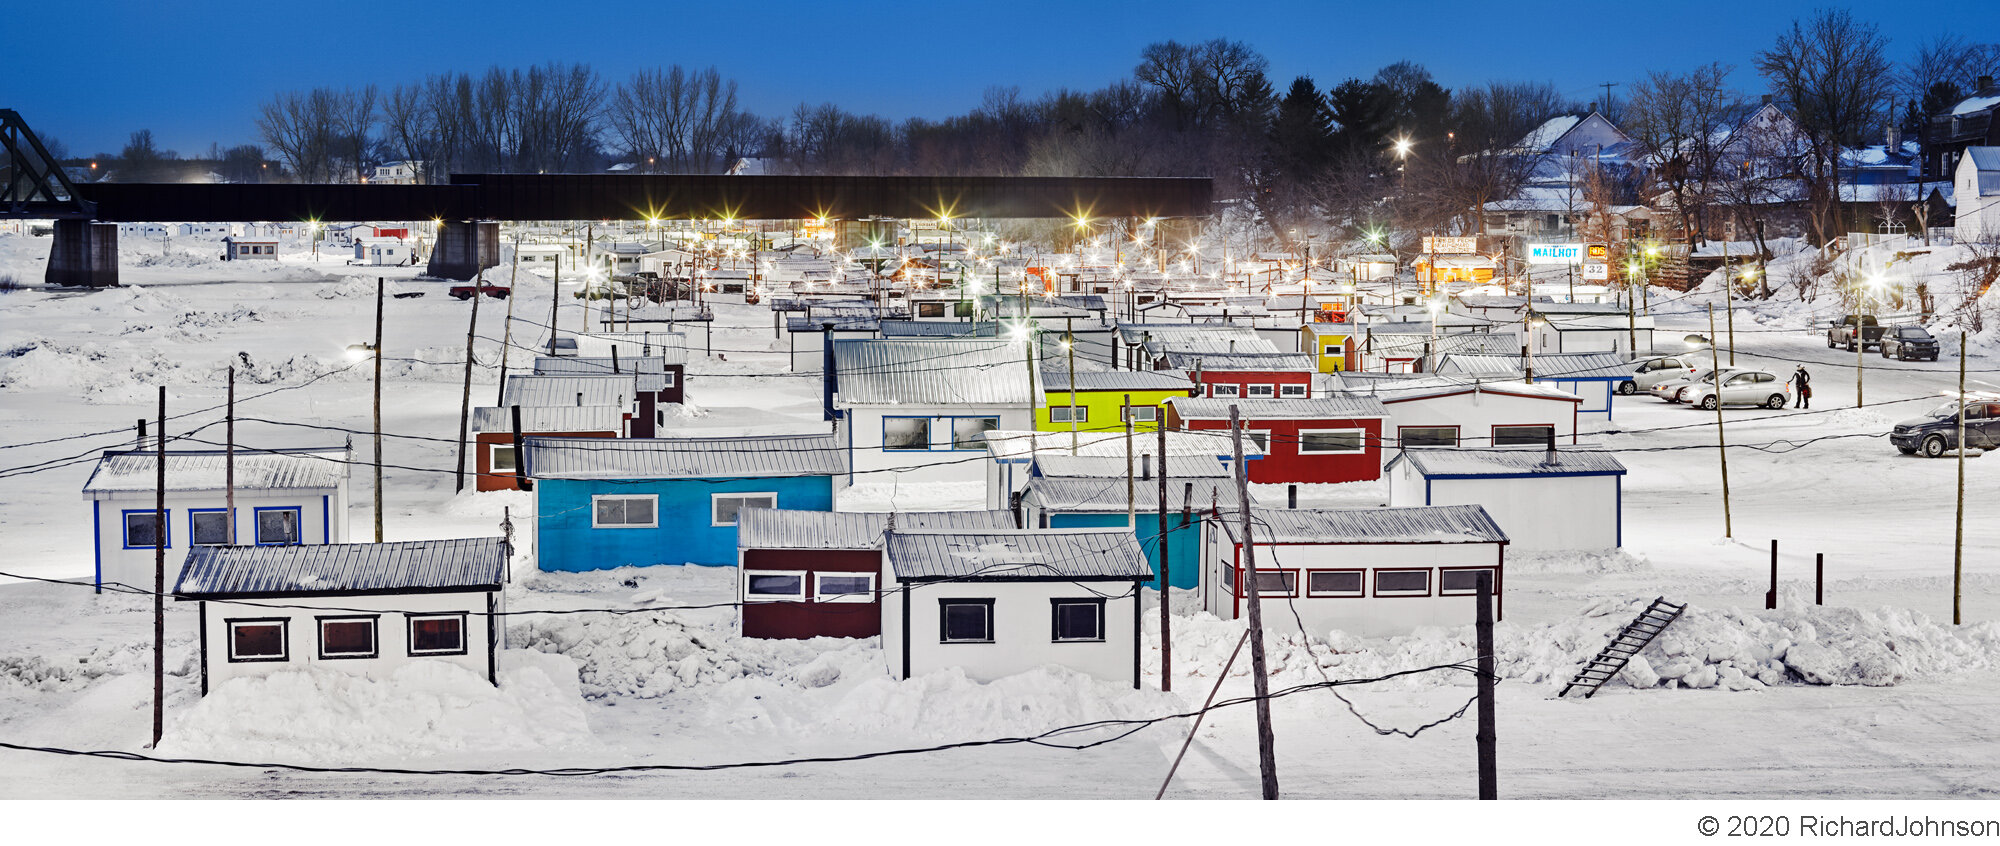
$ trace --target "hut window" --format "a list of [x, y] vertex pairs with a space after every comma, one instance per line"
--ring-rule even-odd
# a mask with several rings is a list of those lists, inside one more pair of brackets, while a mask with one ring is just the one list
[[256, 544], [261, 545], [292, 545], [301, 543], [300, 521], [301, 519], [300, 508], [260, 508], [255, 510], [256, 528]]
[[[1478, 574], [1484, 572], [1495, 572], [1485, 568], [1449, 568], [1440, 570], [1440, 595], [1458, 595], [1467, 596], [1476, 595]], [[1496, 572], [1493, 585], [1494, 591], [1498, 592], [1498, 577]]]
[[1405, 447], [1454, 447], [1458, 445], [1458, 431], [1455, 427], [1402, 427], [1397, 430], [1400, 444]]
[[319, 658], [324, 659], [375, 658], [377, 654], [376, 631], [377, 618], [373, 616], [361, 617], [317, 617], [320, 630]]
[[496, 472], [514, 472], [516, 468], [515, 451], [512, 445], [491, 445], [490, 463], [491, 469]]
[[1364, 574], [1362, 570], [1312, 570], [1307, 573], [1307, 589], [1309, 597], [1358, 597], [1364, 594]]
[[944, 318], [946, 311], [946, 304], [941, 302], [925, 302], [917, 304], [917, 315], [921, 318]]
[[886, 417], [883, 422], [883, 450], [928, 450], [930, 446], [930, 419], [917, 417]]
[[1520, 445], [1543, 446], [1551, 442], [1554, 427], [1546, 425], [1533, 425], [1529, 426], [1493, 426], [1493, 446], [1515, 446]]
[[1296, 596], [1297, 572], [1292, 570], [1276, 570], [1259, 568], [1256, 573], [1256, 586], [1261, 596]]
[[424, 655], [463, 655], [467, 652], [464, 634], [466, 614], [454, 614], [409, 616], [409, 654], [413, 656]]
[[228, 660], [232, 662], [258, 662], [265, 661], [282, 662], [288, 660], [287, 649], [287, 633], [288, 621], [283, 619], [226, 620], [229, 636], [229, 649]]
[[225, 545], [231, 543], [228, 533], [228, 516], [226, 511], [221, 509], [191, 511], [190, 516], [191, 542], [195, 545]]
[[805, 571], [748, 571], [745, 575], [745, 599], [751, 601], [799, 601], [804, 599]]
[[[158, 519], [158, 514], [153, 508], [140, 511], [123, 511], [124, 548], [153, 548], [161, 545], [161, 529]], [[164, 545], [171, 547], [171, 541], [169, 537]]]
[[993, 599], [939, 599], [940, 639], [942, 643], [993, 643]]
[[1363, 451], [1365, 445], [1366, 431], [1359, 429], [1345, 429], [1341, 430], [1300, 430], [1299, 435], [1299, 444], [1298, 451], [1302, 454], [1316, 454], [1358, 452]]
[[1211, 386], [1211, 396], [1216, 397], [1236, 397], [1240, 395], [1241, 386], [1234, 384], [1215, 384]]
[[999, 417], [968, 417], [953, 419], [953, 450], [975, 450], [982, 451], [986, 448], [985, 433], [999, 429]]
[[1252, 384], [1247, 386], [1247, 396], [1254, 398], [1269, 398], [1275, 396], [1275, 386], [1270, 384]]
[[874, 602], [875, 575], [871, 573], [817, 573], [816, 578], [815, 602]]
[[657, 524], [656, 495], [611, 496], [607, 495], [592, 496], [593, 508], [593, 528], [656, 528]]
[[1400, 570], [1375, 570], [1375, 596], [1428, 596], [1430, 592], [1430, 569], [1402, 569]]
[[1052, 599], [1052, 641], [1057, 642], [1104, 642], [1104, 619], [1105, 599]]
[[773, 493], [753, 493], [749, 494], [712, 494], [712, 526], [734, 526], [738, 524], [740, 512], [743, 508], [775, 508], [777, 495]]
[[1088, 407], [1082, 406], [1050, 406], [1051, 421], [1056, 423], [1087, 422], [1088, 418]]
[[1290, 398], [1303, 398], [1308, 396], [1309, 388], [1306, 384], [1287, 384], [1279, 386], [1279, 393], [1281, 397]]
[[1154, 422], [1158, 420], [1158, 406], [1135, 406], [1125, 407], [1121, 406], [1121, 422]]

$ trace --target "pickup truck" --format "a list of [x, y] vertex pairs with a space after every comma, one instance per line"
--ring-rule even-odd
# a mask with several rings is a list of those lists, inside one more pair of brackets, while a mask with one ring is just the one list
[[1844, 347], [1853, 352], [1856, 348], [1856, 340], [1854, 336], [1854, 327], [1858, 324], [1860, 328], [1860, 343], [1863, 348], [1880, 346], [1884, 329], [1872, 315], [1847, 315], [1832, 324], [1827, 333], [1827, 344], [1829, 348]]
[[[496, 299], [504, 299], [511, 295], [511, 287], [482, 283], [477, 286], [477, 292]], [[448, 293], [451, 297], [464, 301], [470, 300], [475, 294], [475, 286], [471, 284], [451, 286]]]

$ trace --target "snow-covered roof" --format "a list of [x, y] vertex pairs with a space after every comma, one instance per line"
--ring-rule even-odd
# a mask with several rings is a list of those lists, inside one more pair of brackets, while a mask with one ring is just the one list
[[[1406, 543], [1507, 543], [1508, 538], [1481, 505], [1461, 505], [1358, 509], [1281, 509], [1252, 507], [1252, 520], [1257, 544], [1288, 543], [1387, 544]], [[1231, 515], [1224, 515], [1218, 522], [1235, 544], [1244, 542], [1242, 522]]]
[[[534, 365], [534, 375], [628, 376], [634, 377], [638, 391], [657, 392], [666, 389], [666, 358], [661, 356], [609, 357], [553, 357], [543, 356], [537, 358]], [[685, 362], [685, 350], [675, 350], [681, 359]]]
[[[1037, 455], [1051, 453], [1069, 454], [1074, 441], [1078, 455], [1114, 456], [1123, 461], [1127, 440], [1123, 431], [1086, 431], [1073, 434], [1066, 431], [993, 430], [984, 433], [989, 457], [997, 461], [1023, 462]], [[1165, 454], [1220, 456], [1232, 453], [1227, 440], [1218, 442], [1212, 434], [1168, 431]], [[1158, 433], [1132, 438], [1132, 449], [1139, 454], [1155, 454], [1158, 450]], [[1246, 456], [1261, 454], [1254, 442], [1245, 441]]]
[[[1611, 353], [1535, 354], [1532, 361], [1536, 378], [1629, 378], [1634, 370], [1633, 364], [1620, 355]], [[1447, 356], [1439, 363], [1436, 372], [1443, 375], [1513, 378], [1523, 375], [1526, 362], [1519, 354], [1500, 355], [1455, 353]]]
[[1627, 469], [1609, 452], [1558, 446], [1556, 463], [1547, 463], [1548, 451], [1543, 447], [1502, 447], [1481, 449], [1463, 448], [1419, 448], [1399, 451], [1385, 466], [1385, 470], [1402, 462], [1411, 462], [1419, 474], [1427, 476], [1477, 476], [1522, 475], [1544, 476], [1625, 474]]
[[1524, 136], [1516, 146], [1523, 152], [1539, 152], [1547, 150], [1559, 139], [1584, 119], [1581, 115], [1563, 115], [1549, 119]]
[[1215, 351], [1168, 351], [1165, 356], [1170, 367], [1186, 371], [1227, 372], [1247, 371], [1254, 372], [1312, 372], [1317, 369], [1311, 355], [1297, 352], [1278, 352], [1268, 341], [1264, 344], [1273, 348], [1269, 351], [1219, 352]]
[[2000, 106], [2000, 96], [1974, 96], [1961, 101], [1953, 108], [1951, 115], [1960, 116], [1971, 114]]
[[501, 587], [509, 550], [501, 537], [377, 543], [245, 546], [196, 546], [191, 549], [173, 591], [180, 598], [322, 595], [332, 593], [379, 593], [405, 591], [497, 590]]
[[[1029, 479], [1023, 491], [1023, 502], [1033, 507], [1046, 510], [1103, 513], [1123, 512], [1127, 507], [1127, 486], [1120, 457], [1118, 474], [1114, 476], [1039, 476]], [[1167, 511], [1190, 510], [1197, 513], [1214, 505], [1225, 509], [1234, 508], [1238, 502], [1235, 482], [1231, 476], [1179, 476], [1170, 465], [1168, 476]], [[1131, 504], [1136, 511], [1159, 512], [1158, 480], [1135, 480], [1131, 490]], [[1212, 439], [1225, 446], [1230, 442], [1222, 437]], [[1246, 453], [1252, 445], [1246, 438]]]
[[501, 402], [502, 406], [618, 406], [626, 405], [634, 399], [637, 388], [637, 377], [612, 375], [594, 376], [514, 374], [507, 376]]
[[1179, 417], [1185, 420], [1228, 420], [1231, 406], [1237, 407], [1242, 420], [1314, 420], [1380, 418], [1389, 416], [1387, 410], [1376, 398], [1363, 395], [1338, 394], [1316, 398], [1239, 399], [1174, 397], [1167, 400]]
[[998, 337], [999, 324], [994, 321], [966, 322], [933, 320], [881, 320], [879, 324], [879, 330], [883, 338], [964, 337]]
[[1361, 389], [1368, 391], [1386, 404], [1390, 404], [1474, 392], [1480, 392], [1515, 396], [1561, 400], [1580, 403], [1583, 399], [1575, 394], [1552, 386], [1514, 381], [1491, 382], [1465, 381], [1460, 377], [1440, 377], [1432, 380], [1418, 379], [1388, 383]]
[[[336, 488], [346, 480], [351, 456], [347, 447], [277, 450], [255, 450], [239, 446], [235, 453], [234, 484], [238, 490], [322, 490]], [[97, 494], [155, 490], [159, 465], [154, 450], [115, 450], [104, 452], [82, 490], [86, 494]], [[169, 450], [166, 454], [166, 489], [171, 492], [219, 491], [227, 488], [226, 450]]]
[[843, 405], [957, 405], [1026, 404], [1033, 401], [1023, 346], [1010, 340], [968, 339], [860, 339], [834, 341], [836, 403]]
[[824, 434], [632, 439], [529, 437], [525, 440], [525, 473], [535, 479], [678, 479], [819, 476], [848, 473], [848, 451], [831, 432]]
[[[1035, 455], [1032, 464], [1035, 475], [1058, 478], [1114, 478], [1122, 481], [1127, 476], [1128, 465], [1124, 456], [1100, 455], [1071, 455], [1063, 451], [1050, 451]], [[1167, 476], [1174, 478], [1223, 477], [1229, 474], [1227, 466], [1214, 454], [1177, 455], [1169, 454], [1167, 462]], [[1130, 467], [1135, 476], [1145, 467], [1156, 470], [1149, 456], [1135, 456]], [[1230, 448], [1228, 438], [1210, 433], [1209, 437], [1224, 451]], [[1146, 462], [1139, 462], [1140, 457], [1149, 458]]]
[[1177, 370], [1144, 370], [1076, 371], [1044, 369], [1040, 385], [1047, 394], [1066, 393], [1070, 388], [1073, 379], [1076, 391], [1184, 391], [1193, 389], [1193, 383], [1185, 372]]
[[[739, 549], [828, 549], [851, 550], [880, 549], [892, 515], [886, 512], [836, 512], [757, 508], [745, 508], [740, 512], [737, 532]], [[1013, 514], [1007, 510], [1005, 511], [897, 512], [892, 516], [899, 530], [940, 530], [961, 531], [1012, 530], [1016, 528]]]
[[[620, 432], [626, 408], [610, 406], [544, 406], [521, 408], [522, 432], [527, 433], [568, 432]], [[475, 433], [512, 432], [511, 407], [479, 407], [472, 410], [471, 428]]]
[[886, 547], [888, 561], [897, 578], [903, 581], [927, 581], [947, 579], [960, 582], [1066, 579], [1152, 580], [1151, 569], [1131, 529], [1122, 528], [1110, 530], [1028, 531], [974, 533], [888, 532]]
[[1234, 348], [1246, 352], [1261, 351], [1274, 352], [1278, 349], [1268, 341], [1260, 337], [1252, 327], [1224, 324], [1121, 324], [1118, 328], [1121, 342], [1133, 345], [1144, 345], [1148, 351], [1156, 354], [1166, 351], [1229, 351]]

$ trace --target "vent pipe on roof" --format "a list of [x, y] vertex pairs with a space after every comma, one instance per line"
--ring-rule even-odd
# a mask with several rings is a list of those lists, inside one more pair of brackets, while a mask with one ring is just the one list
[[823, 414], [826, 421], [834, 421], [837, 417], [833, 401], [837, 391], [837, 371], [835, 365], [832, 322], [821, 322], [823, 345], [822, 355], [823, 397]]
[[1152, 466], [1151, 461], [1152, 457], [1150, 453], [1140, 454], [1141, 468], [1141, 481], [1149, 481], [1152, 477]]
[[584, 392], [578, 392], [576, 396], [576, 405], [579, 407], [583, 406]]
[[1545, 443], [1546, 445], [1545, 464], [1549, 466], [1555, 466], [1559, 465], [1559, 456], [1556, 446], [1556, 437], [1553, 425], [1547, 431]]
[[614, 375], [622, 374], [618, 352], [618, 347], [615, 342], [611, 347], [611, 361]]

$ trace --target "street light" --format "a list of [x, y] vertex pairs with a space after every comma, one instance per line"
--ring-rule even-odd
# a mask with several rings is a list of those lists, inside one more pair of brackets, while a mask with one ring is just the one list
[[[1723, 383], [1723, 377], [1719, 365], [1719, 357], [1712, 338], [1699, 334], [1688, 334], [1684, 339], [1690, 348], [1708, 347], [1711, 353], [1712, 371], [1714, 382], [1712, 392], [1717, 418], [1718, 444], [1718, 458], [1720, 467], [1722, 496], [1725, 521], [1725, 538], [1732, 537], [1726, 457], [1726, 440], [1724, 436], [1721, 394]], [[1713, 335], [1713, 309], [1711, 304], [1708, 309], [1711, 331]]]
[[1864, 356], [1866, 337], [1862, 322], [1863, 314], [1873, 316], [1879, 292], [1886, 286], [1886, 281], [1879, 276], [1872, 274], [1865, 279], [1859, 292], [1863, 308], [1859, 309], [1854, 319], [1852, 339], [1857, 356], [1856, 373], [1856, 408], [1864, 406], [1863, 382]]

